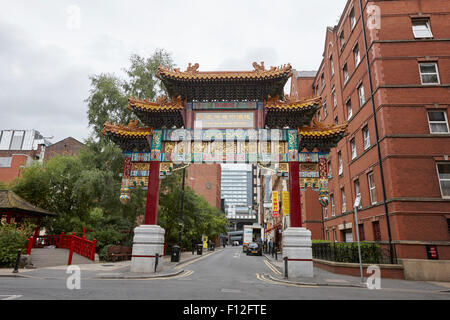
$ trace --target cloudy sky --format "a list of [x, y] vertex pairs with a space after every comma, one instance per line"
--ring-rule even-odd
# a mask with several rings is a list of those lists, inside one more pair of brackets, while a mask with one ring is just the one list
[[335, 26], [347, 0], [316, 0], [312, 1], [290, 0], [225, 0], [159, 0], [125, 1], [100, 0], [96, 1], [34, 0], [0, 0], [0, 106], [1, 110], [0, 129], [36, 129], [46, 136], [53, 136], [53, 143], [70, 136], [82, 141], [89, 136], [85, 100], [89, 95], [90, 84], [88, 76], [104, 72], [111, 73], [124, 77], [123, 69], [129, 67], [129, 56], [135, 53], [146, 57], [151, 55], [156, 48], [163, 48], [172, 54], [175, 64], [184, 70], [189, 62], [200, 64], [200, 71], [215, 70], [251, 70], [253, 61], [264, 61], [267, 67], [290, 63], [296, 70], [315, 70], [321, 62], [326, 26]]

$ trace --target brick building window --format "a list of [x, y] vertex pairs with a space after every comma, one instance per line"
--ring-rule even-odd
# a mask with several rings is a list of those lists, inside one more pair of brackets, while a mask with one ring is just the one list
[[354, 8], [353, 8], [350, 13], [349, 16], [351, 29], [352, 31], [355, 26], [356, 24], [355, 13]]
[[341, 192], [342, 208], [342, 213], [345, 213], [346, 211], [346, 198], [345, 191], [344, 187], [341, 188]]
[[340, 38], [341, 51], [344, 47], [345, 45], [345, 40], [344, 31], [342, 31], [339, 38]]
[[362, 83], [357, 87], [359, 88], [357, 88], [359, 100], [360, 106], [361, 107], [365, 104], [366, 100], [365, 99], [364, 87]]
[[330, 241], [328, 240], [330, 240], [329, 230], [326, 230], [326, 240]]
[[324, 116], [324, 120], [327, 116], [328, 114], [327, 108], [327, 105], [326, 101], [324, 101], [322, 109], [323, 109]]
[[346, 84], [348, 82], [349, 78], [349, 76], [347, 64], [345, 64], [343, 68], [344, 80], [344, 84]]
[[337, 105], [337, 100], [335, 88], [333, 85], [332, 92], [333, 103], [333, 107], [334, 109]]
[[368, 174], [368, 181], [370, 200], [372, 205], [377, 203], [376, 189], [375, 185], [373, 172], [372, 172]]
[[358, 208], [362, 208], [362, 198], [360, 190], [360, 186], [359, 179], [358, 179], [354, 181], [355, 191], [356, 198], [359, 197], [360, 197], [360, 200]]
[[358, 66], [361, 60], [360, 57], [360, 53], [358, 44], [354, 47], [353, 51], [355, 63], [355, 69]]
[[349, 99], [346, 104], [347, 112], [347, 118], [349, 121], [352, 116], [352, 110], [351, 99]]
[[360, 241], [365, 241], [364, 225], [362, 224], [358, 224], [359, 237]]
[[373, 228], [373, 232], [374, 240], [377, 241], [381, 241], [381, 232], [380, 228], [379, 221], [374, 221], [372, 224]]
[[355, 138], [353, 138], [353, 140], [352, 138], [350, 142], [351, 150], [351, 154], [352, 160], [356, 158], [357, 157], [357, 153], [356, 146]]
[[331, 55], [330, 60], [331, 77], [332, 76], [334, 75], [334, 67], [333, 58]]
[[0, 168], [9, 168], [11, 167], [12, 157], [0, 157]]
[[369, 132], [367, 124], [362, 130], [363, 135], [364, 149], [365, 150], [367, 150], [370, 146], [370, 137]]
[[325, 86], [325, 82], [324, 73], [323, 72], [321, 76], [321, 80], [322, 90]]
[[333, 236], [334, 240], [333, 238], [334, 242], [337, 242], [338, 241], [337, 236], [337, 234], [336, 229], [333, 229]]
[[450, 163], [438, 163], [437, 166], [439, 180], [441, 192], [443, 198], [450, 198]]
[[335, 207], [334, 198], [334, 194], [330, 194], [330, 198], [331, 210], [331, 216], [335, 216]]
[[449, 133], [449, 129], [448, 125], [447, 116], [445, 111], [438, 111], [432, 110], [434, 111], [429, 111], [427, 112], [430, 131], [430, 133], [435, 134]]
[[341, 175], [343, 174], [343, 164], [342, 155], [340, 151], [338, 153], [338, 174]]
[[432, 32], [431, 31], [430, 20], [428, 19], [419, 18], [415, 18], [413, 19], [412, 20], [412, 28], [414, 35], [415, 38], [433, 38]]
[[421, 80], [422, 85], [439, 84], [439, 79], [438, 68], [436, 63], [419, 63], [419, 68]]
[[329, 160], [328, 163], [328, 173], [330, 178], [332, 178], [332, 171], [331, 160]]

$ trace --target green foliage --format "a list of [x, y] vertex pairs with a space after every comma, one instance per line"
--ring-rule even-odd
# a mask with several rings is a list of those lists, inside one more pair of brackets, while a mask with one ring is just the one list
[[93, 130], [93, 136], [98, 139], [104, 145], [109, 143], [106, 139], [102, 132], [106, 122], [117, 124], [127, 124], [131, 120], [135, 120], [136, 116], [128, 109], [128, 98], [132, 97], [140, 99], [145, 99], [154, 100], [156, 95], [164, 93], [165, 89], [161, 81], [156, 76], [159, 66], [170, 68], [174, 66], [171, 55], [162, 49], [158, 49], [148, 58], [141, 57], [138, 55], [132, 55], [130, 59], [131, 66], [126, 71], [128, 79], [124, 80], [119, 78], [113, 74], [102, 74], [91, 76], [91, 87], [90, 94], [86, 101], [88, 104], [88, 121]]
[[[320, 259], [330, 260], [340, 262], [355, 263], [359, 262], [358, 248], [357, 243], [353, 242], [348, 243], [344, 242], [333, 242], [322, 240], [312, 240], [313, 248], [313, 252], [316, 252], [316, 257]], [[380, 245], [376, 243], [368, 242], [360, 242], [361, 258], [363, 263], [381, 263], [384, 258], [382, 255], [382, 251]]]
[[[219, 210], [212, 206], [201, 196], [195, 193], [188, 185], [185, 189], [183, 208], [183, 224], [182, 235], [183, 247], [190, 247], [192, 238], [199, 240], [202, 235], [207, 235], [209, 239], [214, 239], [221, 233], [226, 232], [227, 221], [225, 215]], [[158, 224], [166, 230], [165, 239], [169, 247], [178, 243], [179, 235], [179, 227], [180, 211], [182, 191], [182, 170], [176, 172], [162, 181], [159, 199]]]
[[4, 224], [0, 222], [0, 267], [12, 267], [14, 266], [18, 251], [18, 249], [22, 249], [22, 253], [24, 253], [25, 247], [28, 241], [27, 240], [33, 233], [34, 226], [28, 224], [20, 225], [12, 223], [10, 224]]

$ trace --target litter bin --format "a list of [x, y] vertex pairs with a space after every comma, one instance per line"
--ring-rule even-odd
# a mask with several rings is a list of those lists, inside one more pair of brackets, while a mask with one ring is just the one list
[[177, 245], [175, 245], [172, 247], [171, 262], [179, 262], [180, 260], [180, 247]]
[[203, 244], [198, 244], [197, 247], [197, 255], [202, 255]]

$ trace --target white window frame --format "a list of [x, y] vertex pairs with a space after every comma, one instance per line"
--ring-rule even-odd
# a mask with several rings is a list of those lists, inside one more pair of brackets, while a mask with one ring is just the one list
[[356, 199], [359, 195], [360, 199], [360, 200], [358, 208], [362, 208], [362, 197], [361, 192], [359, 179], [355, 179], [354, 181], [355, 193]]
[[344, 31], [341, 31], [340, 35], [339, 36], [340, 43], [341, 47], [341, 51], [345, 46], [345, 38]]
[[324, 117], [325, 120], [328, 114], [327, 109], [327, 103], [325, 100], [323, 103]]
[[353, 138], [350, 140], [351, 152], [351, 158], [352, 160], [356, 158], [357, 157], [357, 153], [356, 144], [355, 138]]
[[371, 172], [367, 174], [368, 183], [369, 191], [370, 201], [372, 205], [376, 204], [377, 202], [376, 188], [374, 178], [374, 174], [375, 173]]
[[332, 194], [334, 193], [330, 194], [330, 198], [331, 212], [331, 216], [334, 217], [336, 216], [335, 207], [334, 194]]
[[[356, 44], [353, 49], [353, 53], [355, 64], [355, 70], [358, 67], [361, 61], [361, 57], [359, 48], [359, 44]], [[356, 53], [357, 51], [357, 55]]]
[[325, 80], [324, 73], [322, 73], [321, 76], [321, 88], [322, 90], [325, 86]]
[[349, 99], [349, 101], [348, 99], [346, 103], [347, 113], [347, 119], [350, 120], [353, 114], [352, 115], [352, 110], [351, 99]]
[[349, 80], [348, 64], [346, 63], [343, 68], [344, 82], [345, 85]]
[[328, 163], [328, 173], [331, 178], [332, 178], [332, 169], [331, 160], [329, 160]]
[[352, 8], [349, 14], [349, 17], [351, 29], [352, 31], [356, 25], [356, 19], [355, 12], [354, 8]]
[[[447, 114], [446, 110], [427, 110], [427, 115], [430, 132], [430, 134], [449, 134], [450, 132], [448, 122]], [[428, 114], [432, 112], [442, 112], [444, 115], [445, 121], [431, 121]], [[434, 132], [433, 133], [431, 124], [441, 124], [445, 123], [447, 128], [447, 132]]]
[[366, 149], [370, 148], [371, 143], [370, 142], [370, 135], [368, 125], [364, 126], [362, 130], [363, 136], [363, 142], [364, 150], [368, 150]]
[[[419, 68], [419, 72], [421, 83], [421, 84], [425, 86], [428, 85], [439, 85], [440, 83], [440, 78], [439, 73], [438, 66], [436, 62], [419, 62], [418, 66]], [[421, 65], [426, 65], [426, 64], [430, 65], [434, 65], [436, 73], [422, 73], [421, 69]], [[437, 78], [437, 82], [429, 83], [424, 83], [423, 80], [423, 76], [426, 75], [433, 75], [435, 74]]]
[[331, 55], [330, 60], [331, 76], [334, 76], [334, 68], [333, 55], [332, 57]]
[[[412, 26], [412, 29], [414, 36], [415, 39], [420, 39], [427, 38], [425, 39], [433, 38], [433, 35], [431, 29], [430, 19], [428, 18], [413, 18], [411, 22]], [[415, 30], [415, 26], [414, 23], [417, 22], [425, 22], [425, 24], [426, 28], [429, 33], [429, 35], [421, 35], [423, 36], [416, 34], [417, 30]]]
[[333, 104], [333, 108], [335, 108], [337, 105], [337, 98], [336, 93], [335, 86], [333, 86], [332, 91]]
[[334, 240], [333, 238], [334, 242], [337, 242], [337, 234], [336, 229], [333, 229], [333, 236]]
[[361, 83], [357, 88], [359, 101], [360, 105], [360, 107], [364, 107], [363, 106], [366, 102], [364, 87], [363, 83]]
[[338, 155], [338, 174], [341, 175], [343, 174], [343, 165], [342, 154], [339, 150]]
[[342, 200], [341, 208], [341, 212], [342, 214], [346, 212], [346, 200], [345, 189], [343, 186], [341, 189], [341, 202]]
[[0, 168], [11, 168], [12, 161], [12, 157], [0, 157]]
[[440, 189], [442, 198], [445, 199], [450, 199], [450, 195], [446, 196], [443, 193], [441, 181], [443, 180], [446, 181], [450, 181], [450, 179], [442, 179], [440, 178], [440, 174], [438, 165], [440, 164], [441, 165], [443, 164], [450, 165], [450, 163], [448, 162], [437, 162], [436, 165], [436, 167], [438, 179]]

